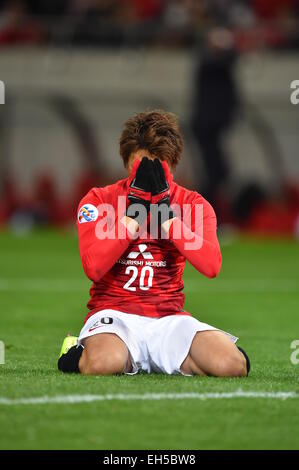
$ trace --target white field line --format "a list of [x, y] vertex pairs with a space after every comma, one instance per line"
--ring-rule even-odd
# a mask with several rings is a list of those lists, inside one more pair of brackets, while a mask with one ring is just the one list
[[[227, 278], [208, 282], [199, 282], [194, 279], [186, 280], [185, 285], [185, 291], [193, 293], [200, 292], [227, 293], [239, 292], [246, 293], [272, 292], [279, 293], [299, 293], [299, 278], [283, 278], [279, 279], [275, 278], [241, 278]], [[88, 281], [77, 279], [58, 279], [60, 278], [53, 279], [31, 278], [26, 279], [22, 278], [0, 278], [0, 291], [5, 292], [16, 292], [20, 291], [37, 292], [60, 292], [64, 293], [69, 292], [87, 291], [89, 286]]]
[[13, 399], [4, 397], [0, 397], [0, 406], [27, 405], [61, 404], [67, 404], [90, 403], [100, 401], [149, 401], [172, 400], [190, 400], [188, 399], [206, 401], [204, 400], [234, 399], [238, 398], [255, 399], [276, 399], [283, 400], [299, 398], [299, 394], [293, 391], [268, 392], [246, 391], [239, 390], [234, 392], [198, 393], [156, 393], [134, 394], [114, 394], [92, 395], [70, 395], [46, 396], [26, 398], [19, 398]]

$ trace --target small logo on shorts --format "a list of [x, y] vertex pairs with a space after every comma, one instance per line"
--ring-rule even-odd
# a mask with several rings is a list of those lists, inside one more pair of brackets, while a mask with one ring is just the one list
[[94, 330], [102, 327], [106, 325], [111, 325], [113, 323], [113, 319], [110, 317], [102, 317], [101, 319], [96, 321], [91, 327], [88, 331], [90, 332]]
[[90, 332], [99, 328], [103, 327], [105, 325], [99, 325], [97, 326], [91, 327], [88, 331]]

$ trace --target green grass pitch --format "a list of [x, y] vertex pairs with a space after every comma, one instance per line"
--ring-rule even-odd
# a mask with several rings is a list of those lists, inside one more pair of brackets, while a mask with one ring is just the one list
[[[234, 392], [238, 390], [258, 392], [299, 392], [299, 366], [291, 363], [291, 342], [299, 337], [299, 246], [297, 242], [241, 239], [222, 246], [223, 264], [221, 275], [215, 280], [206, 280], [188, 265], [185, 274], [186, 308], [201, 320], [240, 336], [239, 344], [249, 353], [252, 363], [252, 371], [248, 379], [229, 379], [152, 375], [104, 377], [90, 377], [63, 375], [56, 370], [57, 357], [66, 331], [78, 335], [85, 314], [89, 283], [85, 278], [79, 260], [76, 236], [69, 234], [44, 231], [19, 239], [4, 231], [0, 235], [0, 338], [6, 345], [6, 362], [0, 366], [0, 397], [11, 398], [97, 394], [114, 394]], [[92, 403], [11, 405], [0, 404], [0, 449], [299, 449], [299, 401], [297, 397], [285, 400], [266, 398], [192, 399], [158, 400], [98, 401]]]

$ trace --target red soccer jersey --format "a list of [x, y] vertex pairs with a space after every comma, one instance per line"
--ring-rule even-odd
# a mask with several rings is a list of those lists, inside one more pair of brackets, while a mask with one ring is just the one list
[[[215, 277], [221, 268], [221, 254], [217, 236], [217, 225], [215, 213], [210, 204], [198, 193], [188, 190], [173, 182], [171, 174], [169, 170], [166, 175], [170, 188], [170, 206], [190, 207], [190, 224], [185, 223], [183, 212], [175, 219], [169, 231], [168, 239], [132, 239], [127, 231], [122, 239], [117, 237], [105, 239], [98, 238], [97, 224], [101, 223], [105, 215], [102, 211], [103, 205], [109, 205], [116, 211], [112, 226], [116, 226], [123, 213], [118, 214], [118, 196], [126, 197], [128, 186], [132, 180], [132, 177], [121, 180], [112, 185], [101, 188], [94, 188], [80, 201], [77, 219], [80, 255], [85, 273], [93, 282], [90, 292], [90, 299], [88, 303], [89, 312], [85, 321], [93, 314], [102, 309], [113, 309], [128, 313], [152, 317], [162, 317], [168, 315], [189, 314], [183, 310], [185, 297], [183, 292], [184, 284], [182, 280], [186, 259], [202, 274], [209, 277]], [[201, 218], [199, 222], [194, 216], [195, 205], [201, 207]], [[195, 244], [191, 247], [187, 247], [190, 242]]]

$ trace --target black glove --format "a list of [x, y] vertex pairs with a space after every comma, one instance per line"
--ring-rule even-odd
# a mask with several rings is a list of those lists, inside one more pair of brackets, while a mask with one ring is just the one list
[[156, 158], [152, 163], [153, 164], [150, 170], [151, 172], [152, 187], [151, 191], [152, 197], [152, 203], [158, 206], [152, 209], [152, 214], [158, 214], [158, 224], [159, 228], [166, 220], [169, 220], [175, 217], [174, 211], [170, 208], [170, 194], [169, 185], [166, 179], [163, 167], [160, 160]]
[[[135, 178], [132, 181], [129, 187], [128, 195], [129, 203], [126, 213], [127, 216], [137, 221], [140, 226], [143, 223], [150, 209], [151, 199], [151, 193], [152, 181], [150, 176], [152, 172], [152, 164], [153, 162], [146, 157], [143, 158], [137, 169]], [[136, 205], [134, 208], [134, 204], [142, 206], [140, 211]]]

